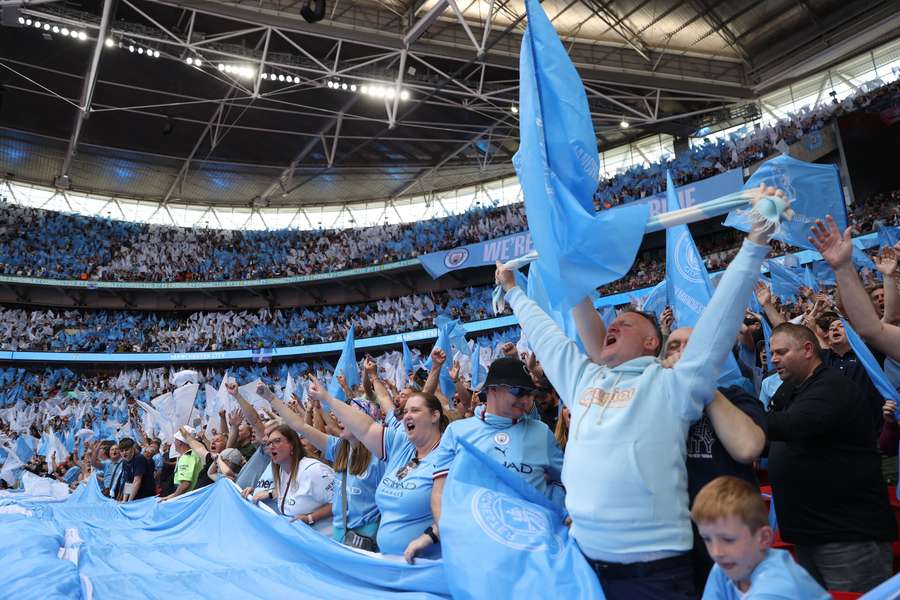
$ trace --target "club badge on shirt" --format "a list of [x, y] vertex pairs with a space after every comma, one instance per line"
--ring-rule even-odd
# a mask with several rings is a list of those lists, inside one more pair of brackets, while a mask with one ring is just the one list
[[495, 433], [494, 438], [493, 437], [495, 443], [501, 446], [509, 445], [510, 438], [507, 432], [502, 431]]

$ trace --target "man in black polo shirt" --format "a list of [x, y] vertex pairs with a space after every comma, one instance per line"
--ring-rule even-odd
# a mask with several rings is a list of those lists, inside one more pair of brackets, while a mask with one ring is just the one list
[[122, 477], [124, 484], [120, 499], [124, 502], [155, 496], [156, 492], [155, 485], [153, 463], [142, 454], [132, 438], [124, 438], [118, 443], [123, 456], [124, 466]]
[[768, 414], [769, 472], [779, 527], [785, 541], [795, 544], [799, 563], [827, 589], [866, 592], [892, 576], [892, 558], [890, 542], [897, 538], [897, 529], [881, 478], [879, 457], [874, 444], [874, 426], [864, 394], [848, 377], [822, 363], [818, 342], [813, 332], [804, 326], [784, 323], [774, 329], [770, 341], [772, 362], [783, 383], [772, 399], [772, 411]]
[[[883, 422], [882, 410], [885, 399], [873, 384], [862, 363], [852, 349], [844, 329], [843, 322], [838, 318], [834, 318], [829, 325], [827, 331], [827, 338], [830, 348], [823, 351], [822, 358], [825, 365], [836, 369], [849, 378], [859, 387], [869, 406], [869, 410], [874, 422], [876, 438]], [[885, 357], [881, 352], [870, 348], [878, 365], [882, 365]]]

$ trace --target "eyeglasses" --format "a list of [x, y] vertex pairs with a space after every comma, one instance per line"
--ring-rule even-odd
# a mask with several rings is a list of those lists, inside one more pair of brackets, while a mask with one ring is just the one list
[[272, 439], [266, 442], [265, 444], [267, 447], [271, 447], [282, 443], [286, 441], [286, 439], [282, 437], [274, 439]]
[[532, 394], [535, 391], [531, 388], [528, 388], [520, 386], [511, 386], [500, 384], [491, 387], [503, 388], [516, 398], [520, 398], [524, 396]]
[[421, 463], [417, 456], [413, 456], [408, 463], [398, 470], [395, 476], [398, 481], [402, 480], [404, 478], [416, 468]]

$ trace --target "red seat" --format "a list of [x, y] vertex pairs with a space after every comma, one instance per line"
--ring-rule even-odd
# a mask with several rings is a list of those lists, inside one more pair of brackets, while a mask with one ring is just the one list
[[853, 600], [859, 598], [864, 594], [855, 592], [836, 591], [829, 591], [829, 592], [834, 600]]

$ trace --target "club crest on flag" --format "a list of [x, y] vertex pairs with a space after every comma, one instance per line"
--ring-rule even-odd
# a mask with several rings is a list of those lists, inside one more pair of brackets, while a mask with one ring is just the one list
[[690, 282], [695, 283], [699, 283], [703, 282], [702, 275], [696, 252], [692, 251], [692, 239], [688, 230], [686, 228], [677, 241], [675, 256], [675, 265], [681, 275]]
[[546, 552], [553, 558], [563, 550], [562, 540], [556, 535], [545, 514], [533, 508], [530, 503], [486, 489], [481, 489], [472, 496], [472, 513], [478, 526], [493, 540], [503, 545], [517, 550]]
[[450, 252], [445, 256], [444, 261], [445, 266], [450, 269], [458, 268], [461, 265], [469, 258], [469, 251], [465, 248], [460, 248]]

